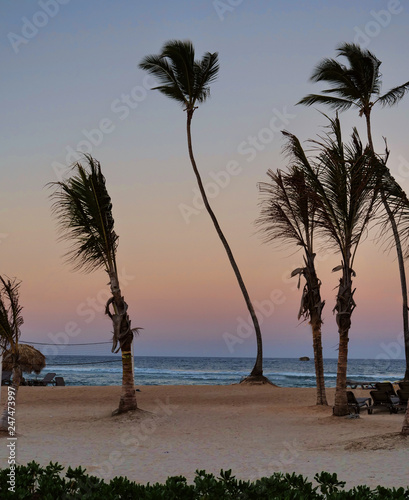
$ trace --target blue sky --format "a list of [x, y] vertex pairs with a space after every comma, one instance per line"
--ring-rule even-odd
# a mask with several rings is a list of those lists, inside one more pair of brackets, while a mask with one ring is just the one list
[[[77, 323], [83, 341], [110, 339], [110, 322], [99, 313], [88, 324], [78, 311], [82, 304], [106, 288], [104, 272], [88, 275], [74, 274], [62, 261], [65, 245], [57, 242], [46, 183], [56, 181], [67, 164], [67, 155], [89, 143], [93, 155], [101, 161], [112, 197], [120, 242], [118, 259], [132, 278], [124, 291], [134, 323], [146, 329], [137, 344], [139, 354], [254, 356], [255, 343], [252, 337], [235, 346], [232, 354], [223, 339], [223, 332], [234, 332], [247, 313], [232, 272], [206, 214], [200, 211], [186, 221], [181, 214], [180, 205], [194, 206], [195, 184], [186, 152], [185, 117], [179, 105], [148, 89], [153, 85], [137, 65], [146, 54], [157, 53], [168, 39], [192, 39], [198, 58], [206, 51], [219, 52], [220, 74], [211, 91], [211, 98], [195, 113], [193, 127], [194, 148], [205, 182], [210, 182], [233, 161], [241, 170], [211, 200], [231, 243], [253, 299], [261, 304], [276, 289], [287, 298], [263, 323], [266, 356], [299, 356], [313, 352], [308, 325], [298, 325], [296, 317], [300, 295], [283, 275], [299, 265], [300, 256], [264, 245], [255, 233], [254, 221], [258, 214], [257, 182], [266, 180], [265, 171], [287, 166], [281, 152], [283, 142], [279, 132], [269, 129], [271, 120], [304, 139], [314, 138], [326, 121], [317, 110], [295, 106], [300, 97], [323, 88], [308, 81], [314, 65], [324, 57], [335, 57], [335, 48], [344, 41], [357, 41], [375, 53], [382, 62], [384, 90], [409, 80], [408, 9], [404, 2], [390, 1], [198, 1], [149, 2], [80, 0], [2, 1], [0, 7], [1, 108], [0, 135], [1, 170], [0, 235], [1, 273], [22, 278], [22, 298], [25, 313], [24, 338], [41, 341], [53, 338], [71, 322]], [[351, 332], [351, 356], [376, 357], [400, 336], [399, 280], [393, 252], [386, 254], [374, 244], [372, 232], [357, 255], [357, 304]], [[405, 189], [409, 190], [409, 145], [407, 139], [408, 96], [396, 108], [373, 111], [374, 145], [383, 150], [382, 136], [387, 136], [391, 154], [389, 166]], [[325, 305], [324, 354], [336, 358], [337, 333], [332, 311], [337, 279], [329, 270], [340, 261], [337, 255], [326, 255], [320, 264]], [[341, 115], [345, 138], [356, 124], [365, 139], [364, 122], [351, 111]], [[254, 154], [246, 153], [252, 137], [259, 138], [260, 148]], [[374, 271], [382, 275], [382, 288]]]

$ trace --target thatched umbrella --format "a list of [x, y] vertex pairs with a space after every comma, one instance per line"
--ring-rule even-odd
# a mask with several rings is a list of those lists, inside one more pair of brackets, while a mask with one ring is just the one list
[[[44, 355], [39, 351], [30, 345], [24, 344], [18, 344], [19, 360], [19, 365], [22, 371], [22, 372], [30, 374], [33, 372], [38, 375], [41, 371], [46, 365], [46, 359]], [[12, 360], [12, 355], [10, 351], [5, 351], [3, 357], [3, 370], [8, 371], [13, 371]]]

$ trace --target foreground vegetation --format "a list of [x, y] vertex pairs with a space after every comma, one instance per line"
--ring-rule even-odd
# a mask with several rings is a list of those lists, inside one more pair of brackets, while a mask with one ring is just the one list
[[17, 466], [13, 472], [15, 476], [15, 487], [10, 487], [10, 469], [0, 470], [0, 493], [3, 500], [13, 499], [42, 500], [69, 499], [102, 499], [106, 500], [123, 499], [157, 500], [161, 499], [174, 500], [185, 500], [204, 499], [209, 500], [240, 499], [257, 500], [350, 499], [370, 500], [375, 499], [409, 499], [409, 488], [385, 488], [381, 486], [372, 489], [367, 486], [358, 486], [348, 491], [344, 490], [345, 482], [339, 481], [336, 474], [322, 472], [315, 476], [316, 487], [301, 475], [276, 473], [269, 477], [264, 477], [254, 482], [238, 480], [228, 471], [221, 471], [218, 478], [203, 471], [197, 471], [193, 484], [188, 484], [186, 478], [178, 476], [168, 478], [165, 484], [141, 485], [122, 477], [116, 477], [108, 483], [94, 476], [87, 475], [81, 467], [74, 469], [68, 468], [64, 477], [61, 473], [64, 468], [57, 463], [42, 467], [34, 461], [24, 466]]

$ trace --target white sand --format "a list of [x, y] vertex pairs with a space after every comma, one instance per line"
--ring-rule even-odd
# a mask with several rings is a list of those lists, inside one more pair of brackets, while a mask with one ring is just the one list
[[[390, 415], [388, 411], [376, 411], [372, 416], [364, 412], [359, 419], [332, 417], [332, 407], [315, 407], [315, 389], [301, 389], [234, 385], [230, 386], [142, 386], [137, 394], [138, 405], [145, 412], [110, 417], [119, 400], [120, 387], [20, 387], [17, 401], [18, 462], [24, 464], [34, 459], [44, 465], [52, 461], [67, 466], [84, 466], [90, 474], [109, 479], [121, 474], [141, 483], [163, 481], [170, 475], [184, 475], [191, 481], [197, 468], [218, 474], [221, 469], [232, 469], [235, 476], [244, 479], [254, 479], [277, 471], [302, 473], [312, 479], [315, 474], [323, 470], [334, 472], [351, 487], [359, 484], [391, 486], [408, 486], [409, 441], [399, 435], [403, 420], [403, 413]], [[7, 455], [6, 440], [3, 436], [0, 440], [0, 461], [4, 468]], [[334, 389], [328, 391], [329, 402], [333, 403]], [[368, 395], [368, 391], [355, 391], [356, 395]], [[2, 402], [7, 393], [2, 389]]]

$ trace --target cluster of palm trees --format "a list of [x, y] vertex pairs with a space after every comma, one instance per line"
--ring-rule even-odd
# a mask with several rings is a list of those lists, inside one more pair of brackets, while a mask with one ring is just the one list
[[[292, 243], [304, 249], [304, 267], [294, 270], [292, 275], [304, 276], [305, 282], [299, 316], [309, 319], [312, 329], [317, 385], [317, 404], [326, 404], [322, 357], [321, 332], [321, 312], [324, 305], [320, 295], [320, 284], [314, 264], [314, 240], [317, 236], [320, 246], [328, 245], [341, 255], [341, 264], [332, 270], [341, 272], [334, 311], [339, 335], [339, 349], [334, 414], [340, 416], [348, 414], [346, 383], [349, 333], [352, 313], [355, 307], [353, 283], [354, 271], [354, 259], [360, 242], [369, 225], [373, 222], [381, 225], [383, 234], [391, 230], [397, 252], [401, 281], [406, 362], [405, 379], [409, 380], [409, 339], [407, 294], [402, 237], [407, 241], [409, 202], [404, 191], [392, 176], [386, 165], [389, 155], [387, 144], [384, 154], [377, 154], [373, 145], [371, 125], [371, 110], [376, 103], [383, 106], [396, 104], [409, 89], [409, 81], [381, 95], [380, 61], [369, 50], [363, 50], [356, 44], [343, 43], [338, 49], [338, 55], [347, 59], [348, 67], [333, 59], [325, 59], [317, 65], [310, 80], [317, 82], [325, 82], [331, 86], [320, 94], [309, 94], [297, 104], [323, 104], [337, 111], [336, 118], [329, 118], [329, 132], [318, 140], [309, 140], [314, 151], [312, 155], [306, 153], [297, 137], [287, 131], [283, 132], [287, 140], [286, 151], [290, 160], [287, 172], [267, 172], [271, 182], [259, 184], [262, 197], [260, 218], [256, 220], [268, 241]], [[338, 112], [355, 107], [366, 120], [368, 144], [364, 147], [355, 127], [349, 143], [343, 142]], [[402, 433], [408, 433], [409, 414], [407, 409]]]
[[[334, 415], [344, 415], [348, 413], [346, 385], [348, 342], [352, 313], [355, 307], [353, 281], [355, 273], [353, 266], [358, 246], [371, 221], [385, 208], [384, 231], [392, 229], [398, 256], [402, 286], [404, 329], [407, 363], [405, 378], [409, 378], [409, 342], [407, 297], [403, 257], [398, 226], [403, 220], [403, 215], [409, 206], [405, 193], [391, 175], [386, 165], [389, 152], [379, 156], [374, 150], [371, 127], [371, 112], [374, 105], [395, 105], [409, 89], [409, 82], [394, 88], [381, 95], [380, 61], [370, 52], [354, 44], [344, 43], [338, 49], [338, 55], [346, 58], [350, 66], [342, 65], [338, 60], [326, 59], [317, 65], [311, 78], [315, 82], [325, 81], [331, 86], [320, 94], [310, 94], [298, 102], [305, 105], [324, 104], [339, 112], [356, 106], [360, 116], [365, 116], [368, 139], [368, 145], [364, 146], [355, 127], [349, 143], [343, 142], [339, 117], [329, 118], [329, 131], [323, 139], [311, 141], [316, 150], [314, 158], [308, 157], [297, 137], [288, 132], [284, 132], [287, 139], [287, 152], [291, 160], [288, 172], [268, 171], [271, 183], [260, 183], [260, 191], [264, 195], [260, 217], [257, 222], [266, 233], [268, 240], [289, 240], [304, 248], [304, 267], [294, 270], [293, 275], [305, 276], [305, 284], [299, 316], [310, 320], [313, 332], [317, 385], [317, 404], [326, 404], [322, 351], [321, 331], [323, 302], [320, 295], [320, 283], [314, 264], [315, 255], [314, 248], [316, 235], [341, 254], [341, 264], [333, 270], [342, 272], [334, 309], [339, 333], [339, 354]], [[262, 370], [262, 339], [258, 321], [234, 257], [207, 198], [193, 153], [191, 133], [191, 122], [198, 103], [203, 103], [210, 94], [209, 84], [215, 79], [219, 68], [217, 54], [206, 53], [201, 61], [196, 61], [192, 42], [170, 41], [164, 45], [160, 54], [145, 57], [139, 66], [158, 79], [159, 85], [154, 88], [180, 103], [187, 114], [187, 134], [189, 155], [207, 211], [225, 248], [252, 318], [257, 340], [257, 361], [248, 380], [259, 379], [265, 382]]]
[[[380, 61], [370, 52], [354, 44], [345, 43], [338, 48], [338, 55], [346, 58], [350, 66], [342, 65], [338, 60], [326, 59], [318, 64], [310, 79], [331, 85], [321, 94], [309, 94], [298, 103], [303, 105], [324, 104], [337, 111], [336, 117], [328, 117], [328, 129], [324, 136], [310, 141], [312, 152], [307, 153], [296, 136], [283, 130], [287, 142], [285, 151], [289, 159], [287, 171], [268, 171], [269, 181], [260, 183], [261, 211], [256, 223], [268, 241], [297, 245], [303, 249], [303, 266], [294, 270], [291, 275], [305, 278], [298, 318], [309, 320], [312, 329], [317, 387], [317, 404], [326, 405], [321, 333], [323, 302], [320, 292], [321, 283], [315, 267], [316, 249], [326, 245], [340, 254], [341, 262], [333, 271], [341, 273], [334, 310], [339, 334], [339, 350], [334, 415], [347, 415], [346, 384], [349, 334], [352, 314], [355, 307], [353, 283], [355, 255], [363, 236], [373, 221], [382, 223], [382, 232], [392, 231], [398, 258], [402, 288], [404, 333], [407, 365], [404, 379], [409, 379], [409, 335], [406, 281], [401, 237], [409, 234], [409, 202], [403, 190], [391, 175], [386, 165], [389, 154], [387, 147], [384, 154], [377, 154], [373, 145], [370, 117], [373, 106], [377, 103], [383, 106], [396, 104], [409, 89], [409, 81], [381, 95]], [[123, 367], [122, 393], [117, 413], [137, 409], [134, 386], [131, 356], [132, 339], [139, 328], [132, 328], [127, 305], [120, 291], [116, 260], [118, 237], [114, 230], [111, 202], [99, 162], [89, 155], [85, 155], [86, 166], [76, 162], [69, 179], [52, 184], [53, 212], [57, 219], [62, 238], [69, 240], [73, 245], [67, 256], [76, 269], [88, 272], [103, 268], [109, 276], [111, 296], [106, 305], [106, 313], [112, 321], [114, 336], [113, 351], [121, 350]], [[242, 382], [251, 384], [270, 383], [263, 373], [262, 336], [257, 316], [230, 246], [209, 203], [193, 152], [191, 126], [194, 112], [210, 95], [210, 85], [217, 77], [219, 66], [217, 53], [206, 53], [201, 60], [196, 60], [194, 48], [190, 41], [173, 40], [166, 43], [159, 54], [146, 56], [138, 66], [153, 75], [159, 82], [155, 89], [179, 103], [185, 111], [188, 153], [204, 204], [226, 252], [253, 322], [257, 345], [256, 361], [250, 375]], [[366, 120], [368, 144], [363, 145], [357, 130], [353, 129], [349, 142], [344, 142], [338, 112], [355, 107]], [[407, 411], [405, 425], [409, 433], [409, 416]]]

